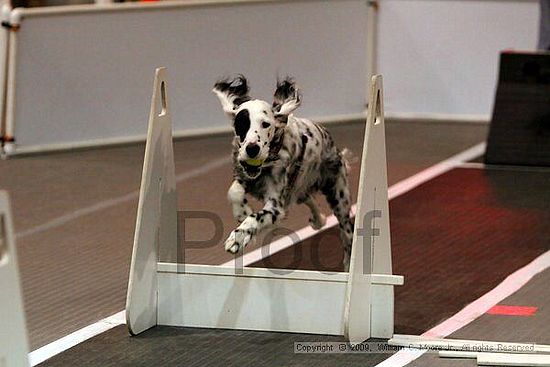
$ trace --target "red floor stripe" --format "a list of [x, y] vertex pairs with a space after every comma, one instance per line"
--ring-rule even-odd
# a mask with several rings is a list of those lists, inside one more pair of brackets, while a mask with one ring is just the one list
[[488, 314], [495, 315], [521, 316], [531, 316], [535, 314], [538, 309], [537, 307], [525, 306], [516, 306], [500, 305], [496, 305], [487, 311]]

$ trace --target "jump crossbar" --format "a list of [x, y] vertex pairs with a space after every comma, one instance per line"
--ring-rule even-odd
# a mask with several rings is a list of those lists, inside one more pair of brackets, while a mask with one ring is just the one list
[[177, 263], [178, 235], [174, 160], [172, 144], [172, 129], [168, 98], [166, 70], [160, 67], [156, 72], [150, 116], [129, 281], [126, 312], [130, 334], [137, 334], [156, 325], [238, 329], [344, 335], [353, 343], [361, 342], [371, 337], [388, 338], [393, 335], [393, 286], [403, 284], [403, 277], [392, 274], [391, 262], [382, 83], [382, 76], [373, 76], [372, 81], [369, 108], [366, 125], [354, 239], [349, 273], [243, 267], [238, 268]]
[[[221, 266], [215, 265], [189, 264], [183, 264], [160, 262], [157, 265], [157, 271], [164, 273], [211, 274], [233, 276], [258, 277], [272, 278], [277, 277], [284, 277], [287, 279], [310, 280], [318, 280], [347, 283], [349, 279], [348, 273], [340, 272], [327, 272], [329, 271], [318, 272], [302, 270], [295, 270], [251, 267], [245, 267], [237, 271], [234, 267]], [[371, 284], [386, 285], [403, 285], [403, 276], [380, 274], [368, 274]]]

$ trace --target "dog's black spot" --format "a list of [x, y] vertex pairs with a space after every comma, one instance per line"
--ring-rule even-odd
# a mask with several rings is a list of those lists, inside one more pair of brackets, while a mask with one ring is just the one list
[[345, 198], [344, 197], [344, 193], [343, 190], [340, 190], [339, 194], [341, 199]]
[[258, 217], [257, 217], [260, 223], [264, 223], [265, 221], [265, 217], [267, 214], [271, 214], [272, 216], [272, 213], [266, 210], [260, 210], [262, 211], [258, 212]]
[[264, 128], [268, 128], [270, 127], [270, 123], [264, 121], [263, 123], [262, 121], [262, 127]]
[[239, 137], [241, 142], [243, 142], [250, 127], [250, 123], [249, 110], [245, 109], [241, 111], [235, 116], [234, 126], [235, 130], [235, 132]]
[[245, 197], [243, 200], [243, 204], [247, 204], [248, 202], [248, 201]]

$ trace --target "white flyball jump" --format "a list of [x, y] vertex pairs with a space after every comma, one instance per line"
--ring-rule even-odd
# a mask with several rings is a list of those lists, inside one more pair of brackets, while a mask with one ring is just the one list
[[19, 277], [14, 231], [8, 195], [6, 191], [0, 191], [0, 367], [29, 366], [28, 355], [29, 351], [22, 296]]
[[[138, 334], [156, 325], [235, 329], [343, 335], [352, 343], [361, 342], [371, 337], [388, 338], [393, 337], [394, 321], [394, 286], [403, 284], [403, 277], [392, 274], [382, 84], [382, 76], [373, 76], [372, 81], [368, 115], [366, 125], [354, 236], [349, 273], [275, 269], [246, 267], [240, 268], [177, 263], [178, 243], [178, 230], [177, 211], [177, 198], [172, 139], [172, 128], [169, 108], [166, 70], [160, 67], [156, 72], [147, 139], [126, 305], [127, 325], [131, 334]], [[174, 262], [160, 262], [159, 259], [170, 259]]]

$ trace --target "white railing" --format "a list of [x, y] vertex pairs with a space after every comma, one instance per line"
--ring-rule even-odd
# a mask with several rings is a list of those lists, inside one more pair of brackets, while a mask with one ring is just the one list
[[4, 153], [9, 154], [145, 140], [145, 122], [142, 118], [147, 109], [148, 97], [144, 92], [150, 83], [151, 70], [161, 63], [173, 71], [173, 104], [175, 113], [183, 119], [174, 122], [176, 136], [214, 133], [231, 129], [209, 92], [212, 82], [222, 75], [241, 72], [251, 78], [252, 94], [265, 98], [271, 94], [276, 76], [294, 75], [304, 91], [304, 104], [297, 114], [326, 121], [348, 120], [363, 116], [367, 88], [363, 75], [386, 74], [387, 117], [479, 121], [488, 121], [491, 115], [498, 67], [498, 54], [503, 49], [534, 50], [537, 37], [538, 1], [436, 0], [193, 0], [150, 3], [98, 4], [22, 9], [4, 12], [4, 18], [16, 28], [3, 28], [0, 38], [0, 82], [7, 79], [1, 100], [5, 104], [1, 135], [16, 142], [4, 144]]

